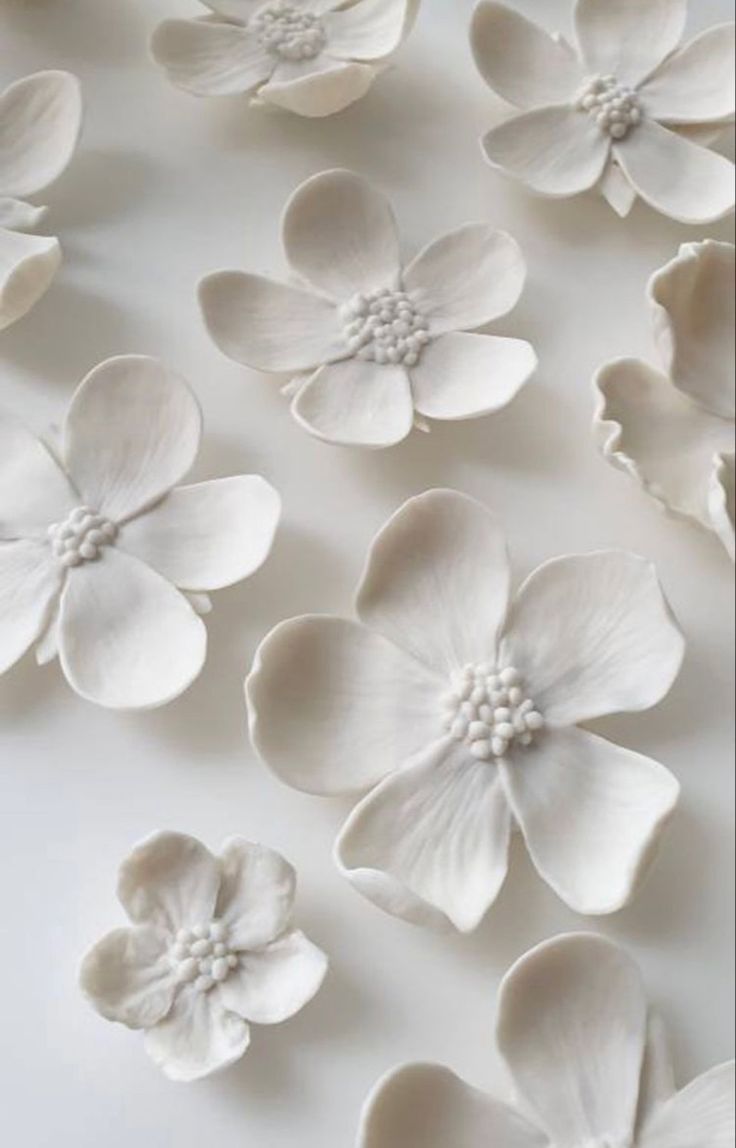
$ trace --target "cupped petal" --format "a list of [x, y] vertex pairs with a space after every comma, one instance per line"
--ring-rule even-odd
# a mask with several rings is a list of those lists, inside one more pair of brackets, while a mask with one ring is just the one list
[[183, 833], [160, 831], [147, 838], [134, 848], [120, 867], [117, 891], [118, 897], [130, 920], [139, 925], [146, 925], [172, 937], [182, 928], [191, 928], [201, 924], [208, 925], [214, 917], [221, 877], [218, 861], [199, 840]]
[[469, 663], [494, 662], [498, 635], [506, 615], [510, 575], [505, 539], [494, 516], [476, 500], [452, 490], [432, 490], [407, 501], [378, 533], [370, 549], [357, 597], [357, 609], [361, 620], [446, 680], [453, 671]]
[[709, 500], [709, 511], [713, 528], [719, 537], [732, 560], [736, 560], [736, 539], [735, 535], [736, 519], [736, 457], [733, 452], [718, 457], [711, 480]]
[[0, 228], [6, 228], [10, 230], [31, 231], [38, 226], [47, 213], [47, 208], [35, 206], [22, 200], [0, 196]]
[[324, 981], [328, 968], [327, 956], [300, 931], [292, 930], [260, 950], [241, 953], [237, 967], [220, 986], [219, 993], [225, 1008], [254, 1024], [269, 1025], [279, 1024], [296, 1015], [316, 996]]
[[443, 716], [440, 699], [445, 683], [380, 636], [355, 623], [337, 618], [311, 616], [293, 619], [276, 627], [260, 645], [246, 687], [252, 741], [258, 753], [274, 772], [292, 787], [314, 794], [362, 792], [436, 738], [441, 731]]
[[378, 449], [390, 447], [404, 440], [412, 430], [414, 416], [409, 378], [404, 367], [351, 358], [342, 362], [328, 365], [318, 370], [294, 398], [291, 409], [296, 420], [316, 437], [333, 444]]
[[113, 546], [106, 548], [98, 561], [84, 563], [69, 572], [60, 603], [60, 662], [68, 682], [81, 697], [113, 709], [147, 709], [164, 705], [184, 692], [201, 672], [206, 656], [207, 639], [205, 626], [185, 597], [155, 571], [136, 558]]
[[735, 67], [736, 27], [733, 23], [709, 28], [664, 62], [642, 87], [640, 93], [646, 113], [657, 121], [681, 124], [703, 124], [730, 119], [736, 111], [733, 76]]
[[234, 950], [247, 950], [258, 949], [268, 944], [287, 930], [291, 923], [296, 886], [296, 874], [292, 866], [275, 851], [239, 838], [231, 838], [225, 844], [220, 858], [221, 880], [215, 916], [227, 926], [229, 949]]
[[167, 955], [167, 939], [165, 934], [149, 925], [132, 928], [121, 928], [105, 936], [84, 958], [80, 971], [80, 987], [95, 1009], [108, 1020], [121, 1023], [132, 1029], [147, 1029], [158, 1023], [169, 1011], [174, 1000], [175, 986], [171, 963]]
[[34, 540], [0, 541], [0, 673], [4, 673], [16, 663], [43, 633], [52, 617], [54, 604], [62, 586], [62, 570], [52, 561], [49, 548]]
[[217, 990], [202, 993], [189, 985], [178, 993], [172, 1008], [165, 1018], [145, 1033], [144, 1042], [147, 1053], [169, 1079], [179, 1082], [189, 1082], [203, 1078], [230, 1066], [242, 1057], [250, 1043], [250, 1028], [242, 1018], [224, 1008]]
[[258, 90], [258, 100], [309, 118], [322, 118], [339, 113], [366, 95], [378, 74], [377, 66], [355, 62], [345, 62], [323, 54], [312, 61], [280, 61], [271, 80]]
[[24, 317], [48, 290], [61, 263], [62, 253], [58, 239], [52, 237], [27, 235], [0, 227], [0, 331]]
[[78, 504], [79, 500], [66, 476], [42, 441], [38, 439], [19, 421], [5, 412], [0, 412], [0, 540], [37, 535], [45, 536], [49, 526], [65, 516]]
[[419, 362], [409, 370], [414, 407], [424, 417], [441, 420], [455, 420], [475, 417], [497, 411], [508, 405], [537, 369], [537, 358], [532, 345], [522, 340], [495, 336], [456, 332], [441, 336], [423, 349]]
[[69, 163], [78, 141], [82, 118], [82, 100], [79, 82], [75, 76], [63, 71], [45, 71], [28, 76], [10, 85], [0, 96], [0, 195], [23, 198], [41, 191], [57, 179]]
[[483, 139], [483, 150], [490, 164], [503, 173], [523, 182], [540, 194], [551, 197], [567, 197], [589, 190], [601, 178], [610, 154], [610, 141], [589, 116], [572, 107], [552, 106], [531, 111], [514, 117], [491, 130]]
[[384, 58], [396, 50], [402, 41], [407, 17], [408, 0], [359, 0], [349, 7], [340, 9], [325, 16], [323, 22], [328, 39], [328, 51], [338, 58], [370, 61]]
[[647, 1006], [639, 970], [621, 949], [599, 936], [574, 933], [545, 942], [520, 959], [504, 979], [499, 994], [497, 1033], [498, 1047], [511, 1072], [518, 1090], [555, 1145], [632, 1143], [647, 1020]]
[[497, 897], [507, 874], [511, 819], [508, 803], [494, 767], [471, 756], [466, 744], [444, 737], [388, 777], [355, 808], [336, 842], [335, 857], [340, 870], [362, 895], [389, 913], [415, 924], [447, 928], [448, 921], [460, 932], [470, 932], [477, 927]]
[[590, 72], [597, 75], [613, 74], [620, 83], [638, 85], [677, 48], [683, 37], [687, 15], [687, 0], [576, 0], [575, 21], [577, 36], [584, 62]]
[[486, 83], [499, 95], [513, 105], [525, 110], [569, 102], [583, 82], [583, 74], [576, 56], [565, 44], [513, 9], [491, 0], [483, 0], [475, 9], [471, 26], [471, 44], [476, 64]]
[[671, 817], [679, 797], [679, 785], [669, 771], [656, 762], [584, 731], [572, 729], [551, 731], [541, 737], [535, 746], [523, 750], [498, 766], [510, 803], [522, 830], [531, 857], [541, 876], [574, 911], [588, 915], [606, 915], [617, 911], [629, 903], [647, 871], [662, 832]]
[[155, 62], [165, 69], [171, 82], [197, 96], [222, 96], [252, 91], [269, 78], [275, 67], [275, 58], [261, 43], [257, 35], [246, 27], [231, 23], [219, 23], [209, 18], [199, 19], [168, 19], [159, 24], [151, 38], [151, 51]]
[[620, 551], [604, 551], [552, 559], [533, 572], [523, 584], [513, 604], [502, 646], [502, 661], [520, 670], [529, 693], [551, 726], [569, 726], [611, 713], [643, 711], [655, 705], [669, 692], [679, 672], [684, 654], [684, 639], [671, 614], [653, 564], [633, 554]]
[[696, 1079], [687, 1087], [654, 1111], [644, 1126], [637, 1141], [641, 1148], [732, 1148], [736, 1131], [736, 1110], [734, 1074], [734, 1062], [729, 1062], [713, 1069]]

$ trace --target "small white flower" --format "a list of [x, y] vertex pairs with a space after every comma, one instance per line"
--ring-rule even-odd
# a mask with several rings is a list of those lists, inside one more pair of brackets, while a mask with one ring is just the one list
[[591, 934], [569, 934], [544, 943], [521, 958], [504, 978], [499, 995], [496, 1043], [517, 1091], [518, 1106], [511, 1107], [470, 1087], [448, 1070], [431, 1064], [409, 1065], [389, 1074], [378, 1086], [364, 1108], [357, 1148], [734, 1148], [734, 1063], [725, 1063], [705, 1073], [678, 1092], [662, 1022], [648, 1007], [641, 975], [633, 961], [612, 942]]
[[307, 117], [323, 117], [337, 113], [364, 96], [411, 29], [420, 0], [356, 0], [346, 5], [340, 0], [203, 0], [215, 15], [189, 20], [167, 20], [158, 27], [152, 39], [152, 53], [157, 63], [164, 67], [173, 83], [197, 96], [218, 96], [252, 92], [258, 102], [269, 103]]
[[522, 112], [487, 133], [482, 145], [490, 165], [545, 195], [566, 198], [597, 186], [621, 216], [628, 213], [638, 195], [657, 211], [685, 223], [709, 222], [727, 215], [734, 207], [734, 164], [708, 148], [714, 133], [734, 116], [734, 24], [712, 27], [682, 47], [688, 0], [577, 0], [575, 7], [577, 50], [560, 37], [553, 37], [509, 7], [491, 0], [481, 0], [472, 22], [472, 43], [477, 65], [490, 88]]
[[243, 1055], [250, 1043], [249, 1023], [274, 1026], [292, 1018], [318, 993], [327, 971], [327, 957], [292, 925], [296, 880], [294, 869], [276, 852], [236, 837], [225, 842], [220, 858], [214, 856], [196, 839], [179, 833], [159, 832], [139, 845], [120, 866], [118, 896], [133, 926], [110, 932], [86, 955], [80, 971], [80, 986], [91, 1003], [106, 1019], [145, 1031], [145, 1050], [171, 1080], [192, 1081], [228, 1067]]
[[338, 444], [382, 448], [402, 441], [416, 424], [428, 429], [425, 419], [454, 420], [480, 416], [506, 406], [532, 374], [537, 363], [533, 348], [523, 340], [471, 333], [514, 308], [523, 289], [527, 269], [519, 247], [511, 237], [484, 223], [466, 225], [430, 244], [403, 269], [395, 220], [389, 202], [358, 175], [340, 170], [319, 174], [299, 187], [288, 204], [282, 222], [283, 245], [289, 265], [305, 286], [289, 286], [252, 274], [227, 271], [207, 276], [200, 285], [200, 300], [209, 332], [223, 352], [240, 363], [266, 372], [294, 374], [292, 412], [297, 421], [318, 438]]
[[0, 96], [0, 331], [25, 315], [47, 290], [61, 262], [61, 249], [57, 238], [23, 234], [39, 225], [45, 214], [46, 208], [32, 206], [26, 199], [46, 188], [62, 174], [73, 154], [81, 131], [82, 103], [78, 80], [67, 72], [47, 71], [29, 76], [9, 86]]
[[238, 582], [258, 569], [269, 553], [279, 515], [279, 495], [259, 476], [238, 476], [186, 486], [178, 485], [194, 463], [201, 439], [201, 412], [188, 384], [154, 359], [126, 355], [103, 362], [79, 385], [68, 410], [59, 460], [17, 420], [0, 413], [0, 674], [11, 668], [35, 643], [40, 664], [58, 655], [67, 681], [78, 694], [105, 707], [124, 709], [159, 707], [183, 692], [200, 673], [206, 656], [206, 629], [198, 614], [209, 610], [208, 592]]
[[623, 551], [561, 557], [544, 564], [524, 582], [509, 606], [510, 575], [505, 542], [495, 519], [476, 501], [452, 491], [431, 491], [406, 503], [376, 536], [357, 597], [358, 622], [328, 617], [302, 617], [280, 624], [262, 643], [246, 686], [253, 744], [263, 759], [288, 785], [315, 794], [368, 792], [350, 816], [335, 847], [338, 865], [358, 890], [383, 909], [413, 922], [474, 930], [496, 898], [505, 879], [512, 828], [518, 824], [538, 872], [570, 907], [584, 914], [607, 914], [622, 908], [633, 895], [678, 799], [679, 785], [664, 766], [576, 727], [605, 714], [648, 709], [665, 697], [681, 667], [684, 645], [650, 563]]
[[683, 245], [675, 258], [652, 276], [648, 288], [656, 338], [665, 373], [634, 359], [617, 360], [602, 367], [594, 380], [598, 401], [593, 427], [604, 457], [614, 465], [634, 476], [661, 505], [714, 531], [734, 558], [734, 357], [735, 248], [732, 244], [709, 241]]

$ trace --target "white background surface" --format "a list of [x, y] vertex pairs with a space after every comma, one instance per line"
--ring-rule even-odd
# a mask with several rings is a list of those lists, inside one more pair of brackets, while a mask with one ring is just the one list
[[[38, 671], [30, 657], [0, 682], [0, 992], [0, 1082], [3, 1142], [14, 1148], [200, 1148], [351, 1148], [363, 1096], [387, 1068], [408, 1059], [441, 1060], [478, 1086], [505, 1088], [491, 1038], [499, 975], [530, 945], [559, 931], [587, 927], [538, 880], [520, 847], [499, 904], [472, 938], [436, 937], [396, 922], [362, 901], [331, 868], [331, 842], [348, 807], [285, 790], [246, 746], [242, 682], [257, 642], [279, 619], [305, 611], [346, 612], [370, 536], [405, 498], [435, 484], [458, 487], [487, 501], [506, 521], [519, 574], [554, 554], [619, 545], [653, 557], [690, 644], [687, 663], [672, 696], [653, 713], [598, 722], [600, 731], [667, 764], [684, 783], [683, 804], [645, 888], [629, 911], [591, 925], [627, 945], [642, 963], [652, 994], [669, 1020], [682, 1080], [732, 1055], [732, 571], [718, 543], [693, 528], [665, 519], [635, 485], [598, 458], [590, 436], [592, 370], [609, 356], [654, 353], [642, 295], [647, 277], [686, 239], [729, 235], [727, 226], [694, 231], [659, 218], [640, 204], [626, 223], [595, 199], [546, 204], [503, 182], [482, 164], [476, 139], [501, 111], [473, 68], [466, 39], [472, 0], [425, 0], [418, 27], [395, 68], [362, 103], [332, 121], [312, 122], [251, 111], [244, 101], [199, 102], [170, 87], [147, 58], [147, 38], [160, 17], [194, 12], [187, 0], [1, 0], [0, 77], [3, 83], [47, 66], [72, 69], [82, 77], [89, 115], [82, 146], [69, 172], [49, 194], [51, 228], [62, 237], [67, 261], [51, 292], [30, 316], [0, 338], [0, 400], [41, 431], [59, 419], [76, 382], [102, 358], [126, 351], [159, 355], [188, 376], [203, 402], [209, 429], [198, 477], [253, 470], [265, 474], [283, 494], [286, 519], [271, 561], [251, 582], [216, 596], [208, 666], [190, 694], [161, 712], [113, 715], [77, 700], [54, 665]], [[354, 166], [392, 195], [409, 249], [463, 222], [486, 218], [513, 232], [527, 253], [531, 276], [521, 305], [498, 330], [533, 340], [542, 362], [538, 377], [504, 414], [479, 422], [442, 426], [389, 452], [366, 454], [336, 450], [311, 439], [293, 423], [276, 386], [226, 361], [206, 338], [195, 304], [195, 283], [204, 273], [228, 265], [281, 274], [278, 213], [297, 182], [330, 166]], [[133, 843], [160, 826], [192, 831], [214, 848], [235, 832], [283, 850], [300, 871], [299, 923], [332, 955], [333, 972], [321, 996], [296, 1020], [278, 1029], [257, 1029], [251, 1053], [232, 1071], [195, 1086], [170, 1085], [146, 1059], [138, 1036], [98, 1018], [76, 992], [76, 964], [90, 943], [124, 920], [113, 896], [118, 862]], [[552, 27], [568, 28], [566, 0], [518, 0], [518, 6]], [[729, 17], [728, 0], [697, 0], [693, 29]]]

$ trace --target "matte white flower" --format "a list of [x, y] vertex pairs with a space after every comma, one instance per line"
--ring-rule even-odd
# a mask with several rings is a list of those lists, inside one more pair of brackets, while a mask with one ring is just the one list
[[200, 301], [210, 334], [224, 353], [239, 362], [265, 372], [291, 374], [292, 412], [297, 421], [318, 438], [339, 444], [378, 448], [396, 444], [409, 434], [416, 420], [426, 430], [424, 419], [455, 420], [480, 416], [506, 406], [536, 369], [536, 354], [526, 341], [471, 332], [512, 310], [521, 295], [526, 275], [525, 261], [514, 239], [484, 223], [469, 224], [431, 243], [407, 267], [402, 268], [395, 220], [389, 202], [360, 177], [348, 171], [328, 171], [301, 184], [287, 205], [282, 224], [284, 249], [291, 269], [306, 285], [288, 286], [257, 275], [228, 271], [212, 274], [200, 284]]
[[505, 541], [495, 519], [477, 501], [439, 489], [410, 500], [392, 517], [373, 543], [357, 597], [358, 622], [314, 615], [284, 622], [263, 640], [246, 686], [253, 744], [263, 759], [288, 785], [315, 794], [368, 792], [349, 818], [335, 846], [338, 866], [358, 890], [382, 909], [416, 923], [474, 929], [496, 898], [506, 876], [511, 829], [518, 824], [538, 872], [570, 907], [584, 914], [610, 914], [628, 903], [649, 863], [660, 833], [678, 801], [679, 784], [662, 765], [575, 727], [605, 714], [650, 708], [667, 694], [680, 668], [684, 645], [650, 563], [625, 552], [603, 552], [558, 558], [543, 565], [524, 582], [509, 607], [510, 576]]
[[200, 673], [206, 656], [206, 629], [199, 615], [209, 610], [208, 592], [240, 581], [258, 569], [269, 553], [279, 515], [279, 495], [259, 476], [237, 476], [186, 486], [178, 486], [195, 461], [201, 439], [201, 412], [188, 384], [155, 360], [136, 355], [110, 359], [93, 370], [77, 389], [67, 414], [59, 460], [16, 419], [0, 413], [0, 673], [7, 671], [34, 645], [41, 665], [58, 654], [67, 682], [84, 698], [115, 709], [149, 708], [164, 704], [183, 692]]
[[73, 155], [81, 131], [82, 105], [79, 81], [68, 72], [48, 71], [34, 74], [12, 84], [0, 95], [0, 331], [25, 315], [47, 290], [61, 262], [61, 248], [57, 238], [27, 235], [43, 220], [46, 209], [32, 205], [25, 200], [43, 190], [61, 175]]
[[430, 1064], [408, 1065], [388, 1075], [378, 1086], [364, 1110], [357, 1148], [734, 1148], [734, 1063], [721, 1064], [677, 1092], [663, 1024], [648, 1008], [640, 972], [632, 960], [614, 944], [593, 934], [570, 934], [547, 941], [520, 959], [506, 976], [500, 988], [496, 1043], [516, 1088], [518, 1103], [511, 1107], [468, 1086], [449, 1070]]
[[577, 0], [575, 6], [576, 50], [560, 37], [552, 36], [504, 4], [482, 0], [473, 16], [472, 43], [477, 65], [490, 88], [522, 112], [489, 132], [482, 143], [490, 165], [547, 196], [567, 197], [598, 187], [619, 214], [626, 215], [638, 196], [659, 212], [685, 223], [700, 223], [718, 219], [734, 209], [734, 168], [732, 162], [708, 149], [715, 131], [734, 116], [734, 24], [712, 27], [681, 47], [687, 14], [687, 0]]
[[152, 39], [152, 53], [157, 63], [164, 67], [173, 83], [197, 96], [218, 96], [253, 92], [257, 101], [274, 105], [307, 117], [323, 117], [337, 113], [364, 96], [410, 31], [420, 0], [355, 0], [347, 5], [340, 0], [203, 0], [215, 15], [189, 20], [167, 20], [158, 27]]
[[187, 1082], [229, 1067], [243, 1055], [250, 1043], [250, 1024], [277, 1025], [291, 1018], [317, 995], [329, 966], [325, 954], [292, 926], [297, 874], [276, 852], [236, 837], [225, 842], [220, 857], [213, 856], [197, 839], [178, 833], [160, 831], [135, 848], [119, 869], [118, 896], [133, 926], [115, 930], [100, 941], [85, 958], [80, 971], [80, 987], [103, 1018], [145, 1031], [145, 1050], [171, 1080]]
[[734, 413], [735, 248], [730, 244], [710, 241], [682, 246], [678, 255], [651, 278], [647, 295], [653, 311], [654, 331], [665, 373], [635, 359], [616, 360], [602, 367], [595, 379], [597, 406], [593, 428], [604, 457], [614, 465], [634, 476], [661, 505], [714, 531], [734, 558]]

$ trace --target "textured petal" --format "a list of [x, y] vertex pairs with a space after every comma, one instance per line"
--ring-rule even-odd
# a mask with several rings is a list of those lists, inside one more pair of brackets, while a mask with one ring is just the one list
[[274, 70], [275, 62], [273, 55], [262, 46], [257, 36], [246, 28], [235, 24], [215, 22], [209, 19], [170, 19], [164, 21], [156, 28], [151, 41], [151, 50], [155, 61], [166, 70], [170, 80], [178, 86], [198, 96], [221, 96], [251, 91], [268, 79]]
[[80, 987], [97, 1011], [108, 1020], [118, 1022], [135, 1029], [151, 1028], [168, 1013], [173, 1001], [175, 988], [171, 965], [167, 953], [167, 939], [165, 934], [150, 926], [121, 928], [107, 935], [85, 957], [80, 970]]
[[227, 1009], [253, 1023], [266, 1025], [279, 1024], [293, 1017], [309, 1003], [321, 988], [328, 969], [327, 957], [299, 931], [293, 930], [257, 952], [241, 953], [239, 967], [230, 974], [219, 990], [222, 1002]]
[[185, 834], [165, 831], [154, 834], [135, 847], [119, 868], [118, 896], [130, 919], [137, 924], [148, 924], [172, 936], [180, 929], [208, 923], [214, 918], [221, 877], [218, 861], [199, 840]]
[[683, 36], [687, 13], [687, 0], [577, 0], [575, 15], [576, 30], [584, 62], [591, 73], [599, 75], [614, 74], [620, 83], [637, 85], [677, 48]]
[[734, 96], [734, 69], [735, 25], [729, 24], [709, 28], [662, 64], [655, 74], [643, 85], [640, 93], [647, 113], [656, 120], [665, 122], [701, 124], [731, 118], [736, 110]]
[[494, 230], [489, 224], [468, 224], [438, 239], [423, 250], [403, 273], [403, 286], [429, 323], [430, 332], [434, 335], [452, 331], [470, 331], [506, 314], [514, 308], [521, 295], [526, 277], [526, 264], [519, 245], [507, 233]]
[[47, 71], [37, 73], [15, 82], [0, 95], [0, 196], [26, 197], [44, 189], [61, 174], [69, 162], [75, 149], [81, 128], [82, 110], [81, 92], [78, 80], [68, 72]]
[[453, 420], [478, 416], [501, 409], [511, 401], [536, 370], [537, 358], [532, 346], [523, 340], [458, 332], [442, 336], [425, 347], [418, 364], [410, 369], [414, 408], [428, 418]]
[[734, 1088], [734, 1063], [730, 1062], [715, 1068], [695, 1080], [686, 1088], [654, 1112], [645, 1124], [637, 1143], [643, 1148], [732, 1148], [736, 1131]]
[[185, 381], [157, 360], [143, 356], [131, 355], [109, 359], [95, 368], [79, 386], [71, 402], [64, 430], [63, 456], [70, 475], [84, 502], [118, 523], [150, 507], [185, 476], [197, 456], [201, 434], [201, 413], [196, 399]]
[[314, 60], [297, 62], [283, 61], [279, 64], [271, 80], [258, 91], [258, 99], [309, 118], [321, 118], [339, 113], [365, 95], [372, 85], [378, 73], [375, 66], [353, 62], [346, 63], [323, 54]]
[[576, 934], [549, 940], [520, 959], [507, 975], [499, 992], [498, 1045], [520, 1093], [555, 1144], [567, 1145], [632, 1143], [647, 1018], [647, 1007], [639, 971], [632, 961], [610, 941], [592, 935]]
[[48, 527], [58, 519], [62, 519], [77, 505], [79, 500], [61, 469], [43, 443], [32, 434], [17, 419], [0, 411], [0, 540], [32, 535], [46, 535]]
[[720, 456], [717, 460], [712, 478], [709, 499], [709, 510], [713, 528], [718, 535], [732, 560], [736, 560], [736, 539], [735, 535], [736, 519], [736, 458], [733, 452]]
[[412, 430], [414, 416], [409, 379], [404, 368], [353, 358], [321, 368], [296, 395], [291, 408], [294, 416], [308, 431], [320, 439], [341, 445], [351, 445], [377, 449], [388, 447], [403, 441]]
[[367, 789], [440, 734], [443, 716], [439, 700], [445, 684], [384, 639], [354, 622], [325, 617], [302, 617], [282, 623], [265, 638], [258, 651], [246, 685], [253, 744], [266, 763], [288, 784], [310, 793], [354, 793]]
[[228, 942], [231, 949], [245, 950], [261, 948], [279, 936], [290, 926], [296, 887], [296, 875], [292, 866], [274, 850], [233, 837], [225, 843], [220, 860], [222, 877], [215, 915], [228, 926]]
[[188, 986], [178, 993], [173, 1007], [167, 1017], [146, 1032], [144, 1040], [146, 1051], [169, 1079], [180, 1082], [191, 1082], [227, 1068], [241, 1058], [250, 1044], [250, 1032], [247, 1023], [238, 1016], [224, 1009], [217, 988], [205, 994]]
[[515, 599], [503, 643], [503, 664], [516, 666], [524, 676], [527, 689], [550, 724], [557, 726], [571, 725], [608, 714], [644, 710], [657, 704], [669, 691], [681, 667], [685, 642], [670, 612], [652, 563], [622, 550], [602, 552], [568, 556], [546, 562], [525, 581]]
[[4, 673], [19, 660], [42, 634], [51, 618], [54, 603], [62, 584], [62, 572], [51, 560], [48, 549], [39, 542], [28, 540], [0, 542], [0, 673]]
[[324, 26], [328, 36], [329, 52], [341, 59], [376, 60], [391, 54], [401, 43], [407, 15], [407, 0], [358, 0], [358, 2], [347, 8], [331, 13], [324, 18]]
[[547, 107], [516, 116], [490, 131], [483, 139], [484, 152], [491, 165], [506, 174], [523, 182], [539, 193], [552, 197], [571, 196], [592, 188], [600, 179], [610, 153], [610, 142], [590, 117], [570, 107]]
[[448, 919], [458, 931], [468, 932], [476, 928], [497, 896], [506, 877], [511, 824], [509, 807], [496, 771], [487, 763], [472, 758], [465, 744], [446, 738], [421, 753], [399, 771], [389, 776], [355, 808], [342, 831], [335, 849], [339, 867], [359, 892], [389, 913], [417, 924], [446, 926]]
[[37, 207], [22, 200], [6, 197], [0, 197], [0, 228], [6, 228], [10, 230], [31, 231], [38, 225], [47, 213], [47, 207]]
[[506, 613], [510, 578], [505, 540], [495, 519], [481, 504], [466, 496], [450, 490], [432, 490], [407, 501], [379, 532], [371, 547], [357, 599], [357, 610], [363, 621], [444, 677], [466, 664], [495, 660], [497, 638]]
[[576, 57], [565, 44], [511, 8], [491, 0], [482, 0], [475, 10], [471, 26], [471, 43], [477, 67], [488, 85], [508, 102], [522, 109], [528, 109], [569, 102], [582, 83], [583, 75]]
[[62, 255], [59, 241], [52, 237], [26, 235], [0, 227], [0, 332], [27, 314], [48, 289], [61, 263]]
[[205, 627], [184, 596], [150, 567], [115, 547], [107, 547], [98, 562], [87, 562], [71, 571], [62, 594], [60, 618], [60, 656], [62, 668], [72, 688], [84, 698], [112, 709], [139, 709], [159, 707], [183, 693], [199, 674], [205, 661], [207, 640]]
[[631, 900], [648, 868], [662, 831], [670, 818], [679, 798], [679, 785], [669, 771], [656, 762], [583, 731], [570, 729], [547, 732], [534, 746], [524, 750], [499, 766], [512, 809], [522, 829], [529, 852], [541, 876], [570, 907], [582, 914], [601, 915], [618, 911]]
[[149, 512], [130, 521], [119, 534], [120, 547], [137, 556], [177, 586], [194, 591], [210, 591], [234, 584], [257, 570], [265, 560], [271, 548], [280, 512], [280, 500], [274, 489], [259, 476], [236, 476], [175, 489]]

